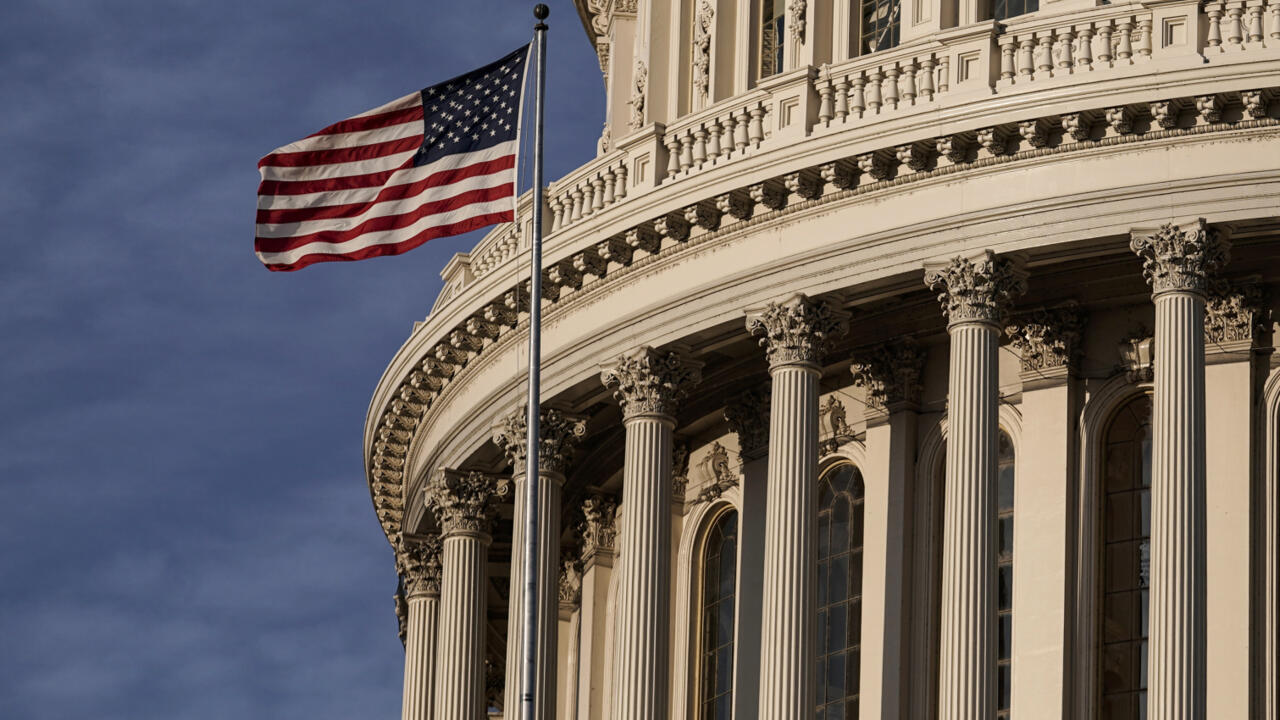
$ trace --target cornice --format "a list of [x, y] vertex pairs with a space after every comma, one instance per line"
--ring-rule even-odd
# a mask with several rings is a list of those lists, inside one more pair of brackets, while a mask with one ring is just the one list
[[[415, 360], [403, 354], [419, 344], [408, 340], [379, 385], [388, 391], [376, 394], [367, 420], [366, 447], [371, 492], [379, 520], [395, 548], [403, 519], [404, 470], [407, 451], [426, 412], [483, 356], [519, 340], [527, 329], [527, 322], [510, 312], [503, 323], [495, 323], [496, 336], [480, 338], [479, 344], [468, 345], [468, 316], [451, 331], [441, 326], [435, 331], [439, 339]], [[718, 229], [699, 233], [650, 255], [635, 258], [631, 264], [615, 268], [548, 304], [544, 316], [551, 323], [555, 317], [605, 291], [611, 282], [662, 263], [693, 248], [737, 236], [762, 225], [870, 194], [888, 192], [903, 186], [998, 169], [1016, 163], [1048, 161], [1062, 155], [1103, 151], [1133, 144], [1176, 141], [1201, 135], [1280, 127], [1280, 119], [1260, 118], [1104, 137], [1098, 140], [1073, 141], [929, 169], [826, 193], [812, 199], [791, 200], [782, 208], [753, 214], [749, 219], [721, 223]], [[516, 288], [505, 288], [491, 301], [473, 300], [468, 307], [510, 307], [513, 297], [518, 308], [520, 283]], [[437, 377], [416, 368], [433, 359], [452, 370]], [[649, 219], [636, 228], [651, 228], [654, 221]], [[393, 386], [387, 380], [395, 377]]]

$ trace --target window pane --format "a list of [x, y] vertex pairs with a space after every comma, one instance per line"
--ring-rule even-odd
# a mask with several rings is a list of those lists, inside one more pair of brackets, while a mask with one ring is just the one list
[[838, 553], [847, 551], [849, 547], [849, 522], [850, 510], [849, 503], [843, 496], [835, 501], [832, 511], [831, 534], [831, 553]]
[[831, 561], [828, 581], [829, 585], [828, 602], [839, 602], [848, 598], [847, 589], [848, 567], [849, 555], [841, 555]]
[[843, 605], [837, 605], [830, 608], [828, 616], [829, 628], [826, 638], [827, 642], [823, 652], [833, 652], [844, 649], [846, 632], [847, 606]]
[[[828, 688], [827, 693], [827, 698], [843, 700], [845, 693], [844, 687], [845, 673], [845, 657], [841, 654], [829, 656], [828, 662], [827, 683]], [[829, 712], [829, 717], [839, 717], [840, 715]], [[839, 702], [830, 710], [840, 707]]]

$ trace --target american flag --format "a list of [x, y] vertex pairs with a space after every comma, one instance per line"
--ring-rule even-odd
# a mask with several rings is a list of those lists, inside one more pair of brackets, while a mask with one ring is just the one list
[[455, 235], [514, 219], [519, 114], [529, 45], [489, 65], [337, 123], [303, 139], [280, 148], [260, 160], [255, 252], [270, 271], [293, 271], [317, 262], [357, 260], [406, 252], [434, 238]]

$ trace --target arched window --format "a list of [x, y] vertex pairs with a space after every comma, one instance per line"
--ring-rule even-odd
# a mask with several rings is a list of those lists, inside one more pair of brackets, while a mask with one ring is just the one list
[[784, 65], [783, 60], [784, 56], [786, 15], [787, 13], [785, 0], [761, 0], [760, 13], [761, 26], [759, 38], [760, 68], [759, 78], [763, 79], [782, 72]]
[[842, 462], [826, 468], [819, 480], [818, 565], [818, 664], [817, 675], [818, 695], [817, 720], [856, 720], [858, 715], [861, 619], [864, 484], [860, 472], [853, 464]]
[[1119, 409], [1107, 430], [1102, 478], [1102, 544], [1101, 571], [1102, 605], [1100, 648], [1101, 690], [1101, 717], [1105, 720], [1146, 720], [1148, 606], [1151, 464], [1151, 400], [1143, 396], [1134, 399]]
[[732, 705], [737, 567], [737, 541], [738, 513], [731, 509], [723, 512], [713, 521], [708, 531], [703, 552], [700, 613], [699, 720], [729, 720], [732, 716]]
[[1011, 439], [1002, 430], [999, 434], [998, 469], [998, 611], [999, 618], [997, 667], [998, 671], [998, 695], [997, 718], [1003, 720], [1009, 718], [1011, 702], [1011, 671], [1013, 583], [1014, 499], [1015, 454]]

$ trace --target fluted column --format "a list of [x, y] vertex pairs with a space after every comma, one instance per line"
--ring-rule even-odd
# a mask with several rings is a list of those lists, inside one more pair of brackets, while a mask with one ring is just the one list
[[626, 433], [623, 479], [623, 506], [625, 514], [619, 547], [626, 560], [622, 565], [617, 603], [614, 654], [612, 717], [618, 720], [663, 720], [669, 716], [669, 661], [672, 434], [677, 403], [700, 377], [699, 364], [688, 361], [676, 352], [661, 353], [647, 346], [626, 355], [602, 372], [602, 382], [612, 389], [622, 408]]
[[426, 503], [441, 524], [442, 546], [441, 559], [442, 569], [440, 615], [445, 621], [439, 622], [433, 720], [478, 720], [486, 715], [484, 697], [485, 681], [484, 650], [486, 563], [492, 523], [497, 509], [496, 498], [509, 492], [509, 482], [479, 473], [462, 473], [442, 469], [428, 484], [425, 490]]
[[1148, 717], [1154, 720], [1203, 720], [1206, 708], [1205, 639], [1205, 480], [1206, 474], [1204, 321], [1207, 276], [1227, 261], [1228, 243], [1202, 220], [1180, 228], [1169, 223], [1153, 234], [1135, 232], [1130, 247], [1143, 259], [1143, 275], [1151, 286], [1156, 315], [1152, 431], [1151, 538], [1148, 676]]
[[1011, 259], [997, 256], [988, 251], [975, 258], [956, 258], [945, 265], [926, 268], [926, 284], [939, 293], [950, 336], [947, 451], [946, 460], [938, 696], [938, 720], [990, 720], [996, 713], [997, 567], [998, 338], [1010, 299], [1025, 291], [1025, 276]]
[[831, 340], [844, 330], [847, 316], [827, 302], [796, 295], [782, 303], [771, 303], [766, 308], [748, 313], [747, 328], [754, 335], [760, 335], [769, 362], [772, 381], [769, 430], [766, 505], [759, 717], [763, 720], [806, 720], [816, 715], [816, 503], [818, 440], [818, 388], [823, 356]]
[[[536, 504], [538, 515], [538, 537], [532, 540], [538, 550], [538, 645], [540, 652], [533, 691], [539, 720], [553, 718], [555, 709], [557, 626], [562, 490], [565, 480], [565, 470], [574, 448], [585, 433], [585, 420], [553, 408], [541, 408], [540, 415], [539, 483]], [[522, 406], [495, 426], [492, 437], [512, 465], [515, 490], [512, 552], [505, 675], [504, 720], [534, 720], [522, 717], [524, 686], [523, 638], [525, 619], [520, 603], [525, 582], [523, 556], [529, 541], [525, 519], [529, 496], [526, 478], [527, 443], [527, 406]]]
[[405, 592], [407, 599], [407, 616], [405, 646], [405, 666], [402, 720], [431, 720], [433, 709], [437, 636], [440, 610], [441, 557], [441, 542], [439, 537], [430, 537], [420, 542], [406, 542], [403, 546]]

